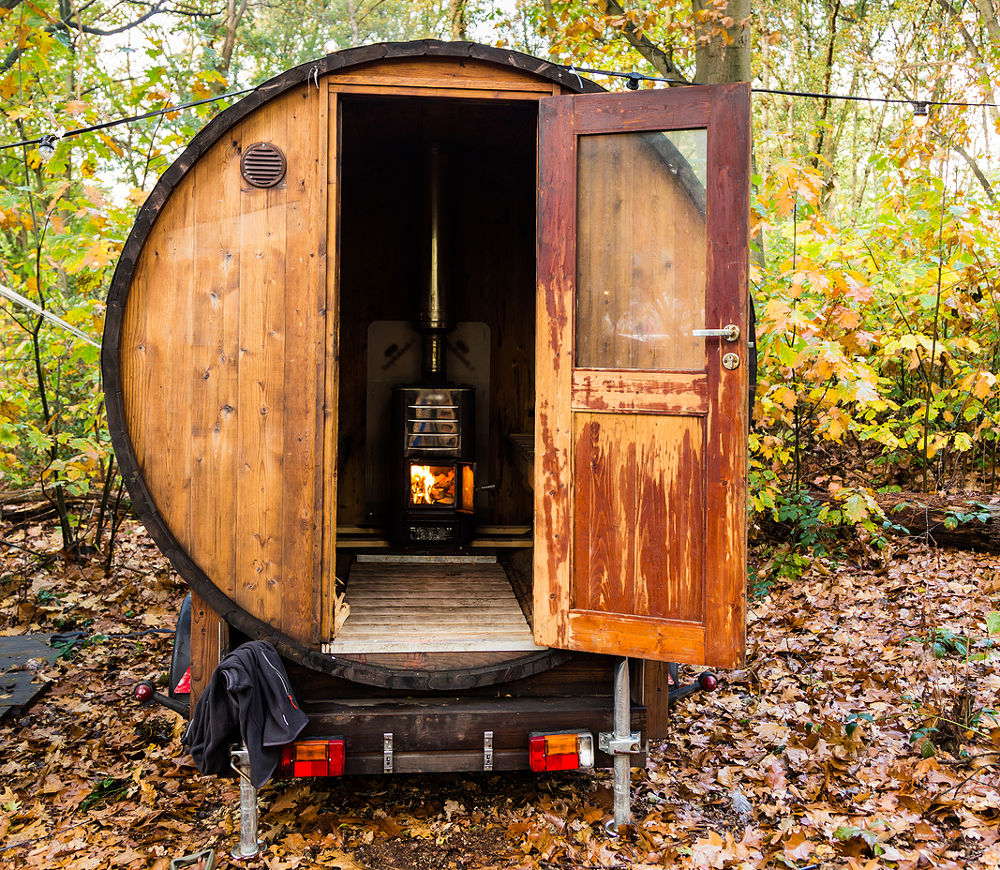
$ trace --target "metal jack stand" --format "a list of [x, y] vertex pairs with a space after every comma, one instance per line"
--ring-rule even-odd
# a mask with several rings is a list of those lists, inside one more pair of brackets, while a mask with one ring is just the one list
[[255, 857], [260, 853], [262, 844], [258, 839], [258, 813], [257, 792], [250, 779], [248, 750], [244, 746], [231, 751], [231, 767], [240, 777], [240, 844], [231, 851], [231, 857], [239, 861]]
[[598, 736], [599, 750], [613, 756], [614, 818], [605, 825], [609, 834], [616, 834], [622, 825], [631, 825], [631, 796], [630, 781], [631, 755], [640, 753], [640, 733], [630, 731], [631, 720], [628, 658], [623, 658], [616, 667], [614, 686], [614, 733], [601, 732]]

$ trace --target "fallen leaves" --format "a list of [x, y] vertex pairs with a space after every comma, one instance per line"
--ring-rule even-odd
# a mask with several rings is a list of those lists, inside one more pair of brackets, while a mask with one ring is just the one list
[[[633, 771], [634, 825], [615, 840], [603, 830], [611, 805], [610, 774], [368, 777], [275, 784], [261, 791], [262, 857], [243, 866], [273, 870], [320, 867], [348, 870], [507, 870], [680, 867], [684, 868], [819, 867], [986, 870], [1000, 865], [1000, 727], [992, 711], [1000, 694], [1000, 670], [994, 648], [975, 644], [987, 638], [986, 614], [996, 611], [995, 566], [987, 557], [920, 550], [873, 575], [851, 564], [829, 564], [751, 603], [750, 658], [745, 669], [724, 674], [719, 690], [680, 704], [667, 741], [652, 748], [646, 771]], [[17, 620], [26, 612], [38, 631], [76, 627], [108, 639], [86, 644], [45, 674], [56, 684], [25, 716], [0, 730], [0, 866], [167, 870], [170, 858], [214, 845], [222, 868], [239, 835], [238, 792], [234, 782], [198, 776], [178, 744], [182, 719], [163, 709], [137, 707], [130, 699], [130, 686], [167, 668], [170, 638], [159, 635], [115, 636], [173, 624], [182, 588], [139, 530], [128, 527], [117, 573], [106, 582], [102, 570], [7, 555], [6, 573], [26, 572], [0, 595], [1, 631], [21, 634], [31, 627]], [[958, 654], [955, 642], [937, 659], [933, 639], [948, 636], [988, 655], [981, 662]], [[36, 547], [49, 539], [41, 527], [30, 536]]]

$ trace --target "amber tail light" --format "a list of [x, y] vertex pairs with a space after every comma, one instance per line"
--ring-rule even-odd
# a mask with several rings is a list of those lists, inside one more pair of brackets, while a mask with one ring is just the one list
[[275, 775], [283, 778], [325, 776], [343, 776], [345, 760], [345, 745], [343, 739], [301, 741], [283, 746], [281, 752], [281, 758]]
[[529, 736], [529, 766], [532, 771], [539, 772], [593, 768], [594, 762], [593, 737], [589, 731], [575, 732], [534, 733]]

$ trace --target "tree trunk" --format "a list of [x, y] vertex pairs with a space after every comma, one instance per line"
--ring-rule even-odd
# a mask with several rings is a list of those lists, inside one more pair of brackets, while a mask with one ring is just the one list
[[236, 43], [237, 31], [247, 10], [248, 0], [240, 0], [238, 7], [236, 0], [227, 0], [224, 41], [220, 55], [221, 61], [218, 68], [220, 72], [228, 78], [233, 53]]
[[[932, 546], [971, 549], [1000, 554], [1000, 500], [993, 499], [993, 503], [977, 502], [961, 496], [945, 497], [935, 496], [924, 493], [888, 493], [874, 495], [875, 499], [891, 523], [902, 528], [886, 530], [895, 534], [906, 535], [917, 540], [924, 540]], [[810, 496], [820, 503], [835, 505], [839, 502], [828, 493], [812, 492]]]
[[357, 14], [357, 10], [355, 0], [347, 0], [347, 6], [348, 16], [352, 37], [352, 45], [357, 46], [361, 44], [359, 26]]
[[727, 5], [720, 7], [710, 0], [692, 0], [692, 8], [695, 18], [695, 32], [697, 41], [695, 83], [711, 84], [748, 81], [751, 77], [750, 58], [750, 0], [729, 0]]
[[465, 41], [467, 37], [466, 0], [449, 0], [449, 14], [451, 34], [451, 39], [455, 41]]

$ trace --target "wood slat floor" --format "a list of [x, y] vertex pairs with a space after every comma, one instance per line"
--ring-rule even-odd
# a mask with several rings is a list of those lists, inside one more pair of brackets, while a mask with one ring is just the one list
[[382, 561], [355, 563], [352, 567], [346, 593], [351, 612], [337, 638], [323, 646], [324, 652], [333, 654], [358, 653], [522, 651], [539, 651], [502, 566], [496, 563], [451, 564]]

